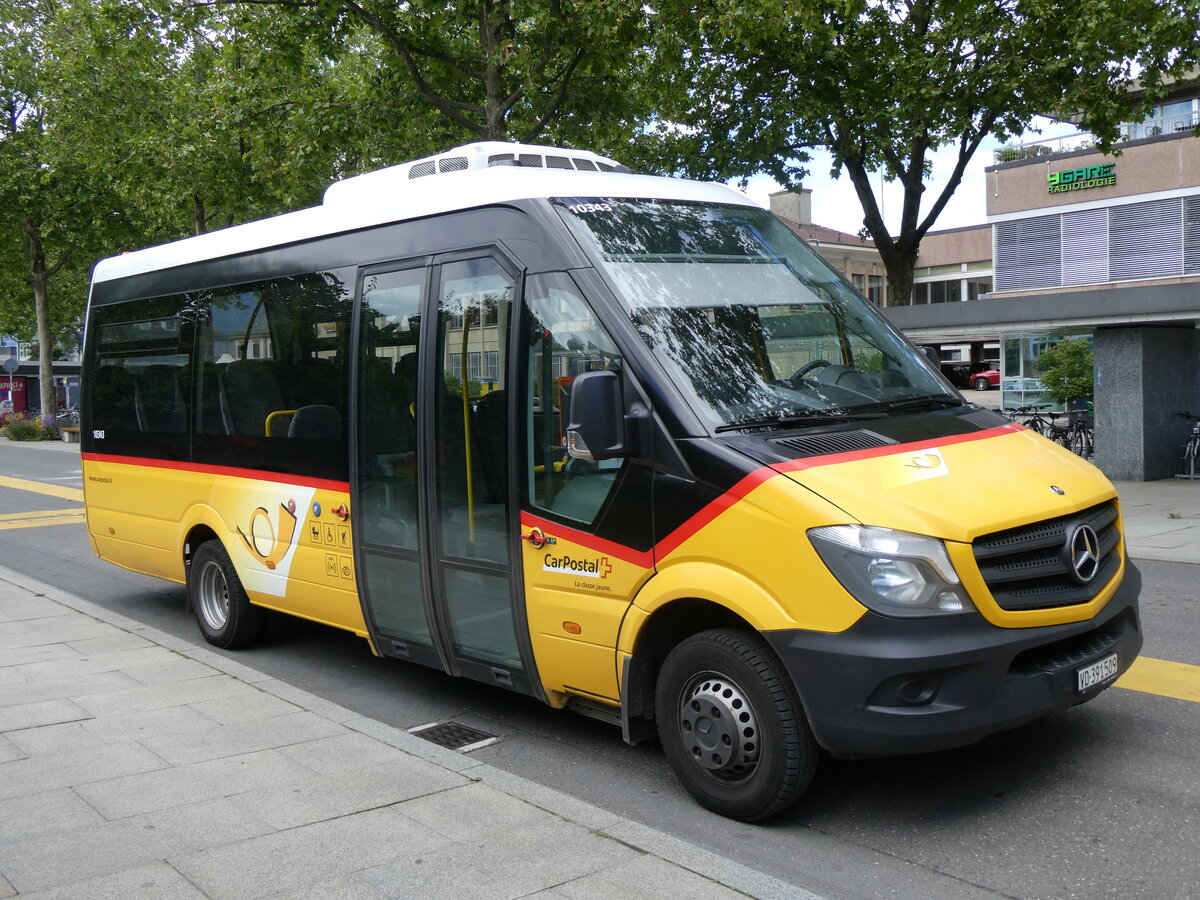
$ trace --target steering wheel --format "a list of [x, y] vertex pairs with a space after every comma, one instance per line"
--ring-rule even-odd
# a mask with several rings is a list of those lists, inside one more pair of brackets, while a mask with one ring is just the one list
[[822, 359], [818, 359], [810, 362], [800, 368], [791, 376], [789, 380], [792, 384], [797, 385], [811, 372], [816, 369], [829, 366], [832, 362]]

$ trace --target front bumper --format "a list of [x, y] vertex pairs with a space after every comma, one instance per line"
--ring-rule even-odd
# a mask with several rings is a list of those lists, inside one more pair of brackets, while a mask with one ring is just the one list
[[867, 757], [936, 751], [969, 744], [986, 736], [1093, 698], [1112, 681], [1079, 693], [1076, 688], [1076, 670], [1117, 651], [1120, 674], [1128, 669], [1143, 643], [1137, 600], [1141, 585], [1140, 572], [1127, 561], [1123, 583], [1099, 615], [1084, 622], [1035, 628], [998, 628], [977, 614], [917, 619], [890, 618], [870, 612], [846, 632], [834, 634], [795, 630], [769, 632], [764, 635], [782, 660], [798, 689], [817, 742], [836, 757]]

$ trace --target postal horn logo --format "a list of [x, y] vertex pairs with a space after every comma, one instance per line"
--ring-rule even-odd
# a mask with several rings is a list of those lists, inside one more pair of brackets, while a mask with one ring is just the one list
[[251, 554], [270, 570], [274, 570], [288, 552], [296, 530], [295, 502], [291, 499], [285, 504], [280, 504], [277, 515], [278, 527], [273, 524], [268, 510], [260, 506], [251, 513], [247, 531], [238, 526], [237, 531]]

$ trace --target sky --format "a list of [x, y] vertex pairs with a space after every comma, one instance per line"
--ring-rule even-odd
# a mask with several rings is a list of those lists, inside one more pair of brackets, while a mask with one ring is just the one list
[[[831, 179], [829, 155], [823, 151], [814, 154], [802, 187], [811, 189], [813, 223], [856, 235], [863, 226], [862, 209], [852, 185], [844, 174], [838, 179]], [[984, 168], [993, 164], [993, 151], [1003, 144], [991, 138], [985, 140], [969, 164], [962, 181], [931, 230], [942, 230], [986, 223]], [[935, 200], [953, 169], [957, 159], [957, 147], [951, 146], [932, 154], [933, 169], [931, 179], [926, 182], [922, 215]], [[883, 215], [890, 232], [898, 233], [903, 190], [898, 182], [883, 183]], [[1027, 142], [1078, 133], [1075, 125], [1040, 119], [1036, 124], [1042, 132], [1028, 131], [1021, 139]], [[758, 176], [750, 180], [745, 192], [757, 202], [767, 206], [769, 194], [782, 188], [767, 176]], [[881, 180], [874, 178], [878, 198]]]

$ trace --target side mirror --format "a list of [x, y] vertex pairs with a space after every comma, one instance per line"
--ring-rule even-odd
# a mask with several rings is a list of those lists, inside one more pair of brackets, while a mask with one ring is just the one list
[[570, 415], [566, 433], [568, 455], [576, 459], [602, 460], [630, 456], [630, 451], [626, 437], [626, 428], [620, 376], [613, 371], [595, 371], [584, 373], [576, 377], [571, 387]]

